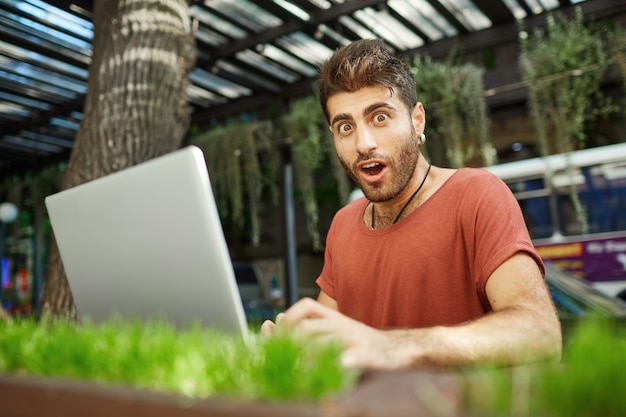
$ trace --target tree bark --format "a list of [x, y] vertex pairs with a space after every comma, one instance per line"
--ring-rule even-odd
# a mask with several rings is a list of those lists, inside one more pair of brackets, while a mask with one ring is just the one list
[[[94, 21], [93, 58], [90, 68], [84, 110], [84, 117], [76, 137], [62, 189], [70, 188], [172, 151], [180, 147], [191, 122], [187, 108], [189, 79], [188, 75], [195, 63], [196, 52], [188, 5], [185, 0], [107, 0], [94, 2]], [[55, 240], [52, 239], [42, 297], [42, 313], [76, 318], [76, 311]]]

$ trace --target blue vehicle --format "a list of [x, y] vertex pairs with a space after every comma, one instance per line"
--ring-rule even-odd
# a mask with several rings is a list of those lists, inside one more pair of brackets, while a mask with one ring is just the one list
[[610, 296], [626, 299], [626, 142], [571, 152], [504, 163], [484, 168], [503, 180], [513, 192], [520, 205], [535, 246], [544, 260], [551, 262], [592, 284], [596, 288]]

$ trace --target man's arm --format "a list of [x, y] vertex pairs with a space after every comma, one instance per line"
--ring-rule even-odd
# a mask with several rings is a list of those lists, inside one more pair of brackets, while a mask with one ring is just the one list
[[504, 365], [560, 358], [562, 345], [560, 323], [546, 284], [535, 261], [528, 254], [518, 253], [503, 263], [489, 278], [486, 290], [493, 312], [476, 320], [456, 326], [438, 326], [420, 329], [392, 330], [376, 330], [339, 313], [335, 300], [322, 292], [317, 303], [311, 299], [303, 299], [292, 306], [279, 321], [279, 327], [292, 330], [304, 336], [339, 339], [344, 342], [343, 364], [348, 367], [389, 369], [424, 366], [464, 366], [482, 364]]

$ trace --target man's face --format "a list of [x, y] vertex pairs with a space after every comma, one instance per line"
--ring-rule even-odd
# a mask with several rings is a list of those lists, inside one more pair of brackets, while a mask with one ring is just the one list
[[327, 102], [327, 107], [330, 117], [330, 129], [333, 134], [336, 150], [340, 160], [349, 175], [359, 186], [370, 201], [377, 202], [388, 201], [395, 197], [406, 187], [414, 173], [419, 155], [417, 136], [422, 133], [424, 125], [424, 111], [420, 102], [410, 112], [402, 101], [386, 87], [378, 86], [364, 88], [352, 93], [339, 93], [330, 97]]

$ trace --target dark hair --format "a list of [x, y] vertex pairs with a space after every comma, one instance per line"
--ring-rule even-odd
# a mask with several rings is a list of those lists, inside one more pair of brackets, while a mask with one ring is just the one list
[[376, 86], [384, 86], [389, 88], [392, 94], [397, 92], [401, 101], [406, 104], [410, 112], [417, 103], [416, 84], [414, 78], [407, 64], [391, 53], [382, 40], [378, 39], [365, 39], [355, 41], [338, 49], [334, 53], [320, 68], [318, 83], [318, 91], [320, 103], [327, 121], [329, 121], [329, 115], [326, 105], [328, 100], [332, 95], [342, 92], [353, 92], [365, 87]]

